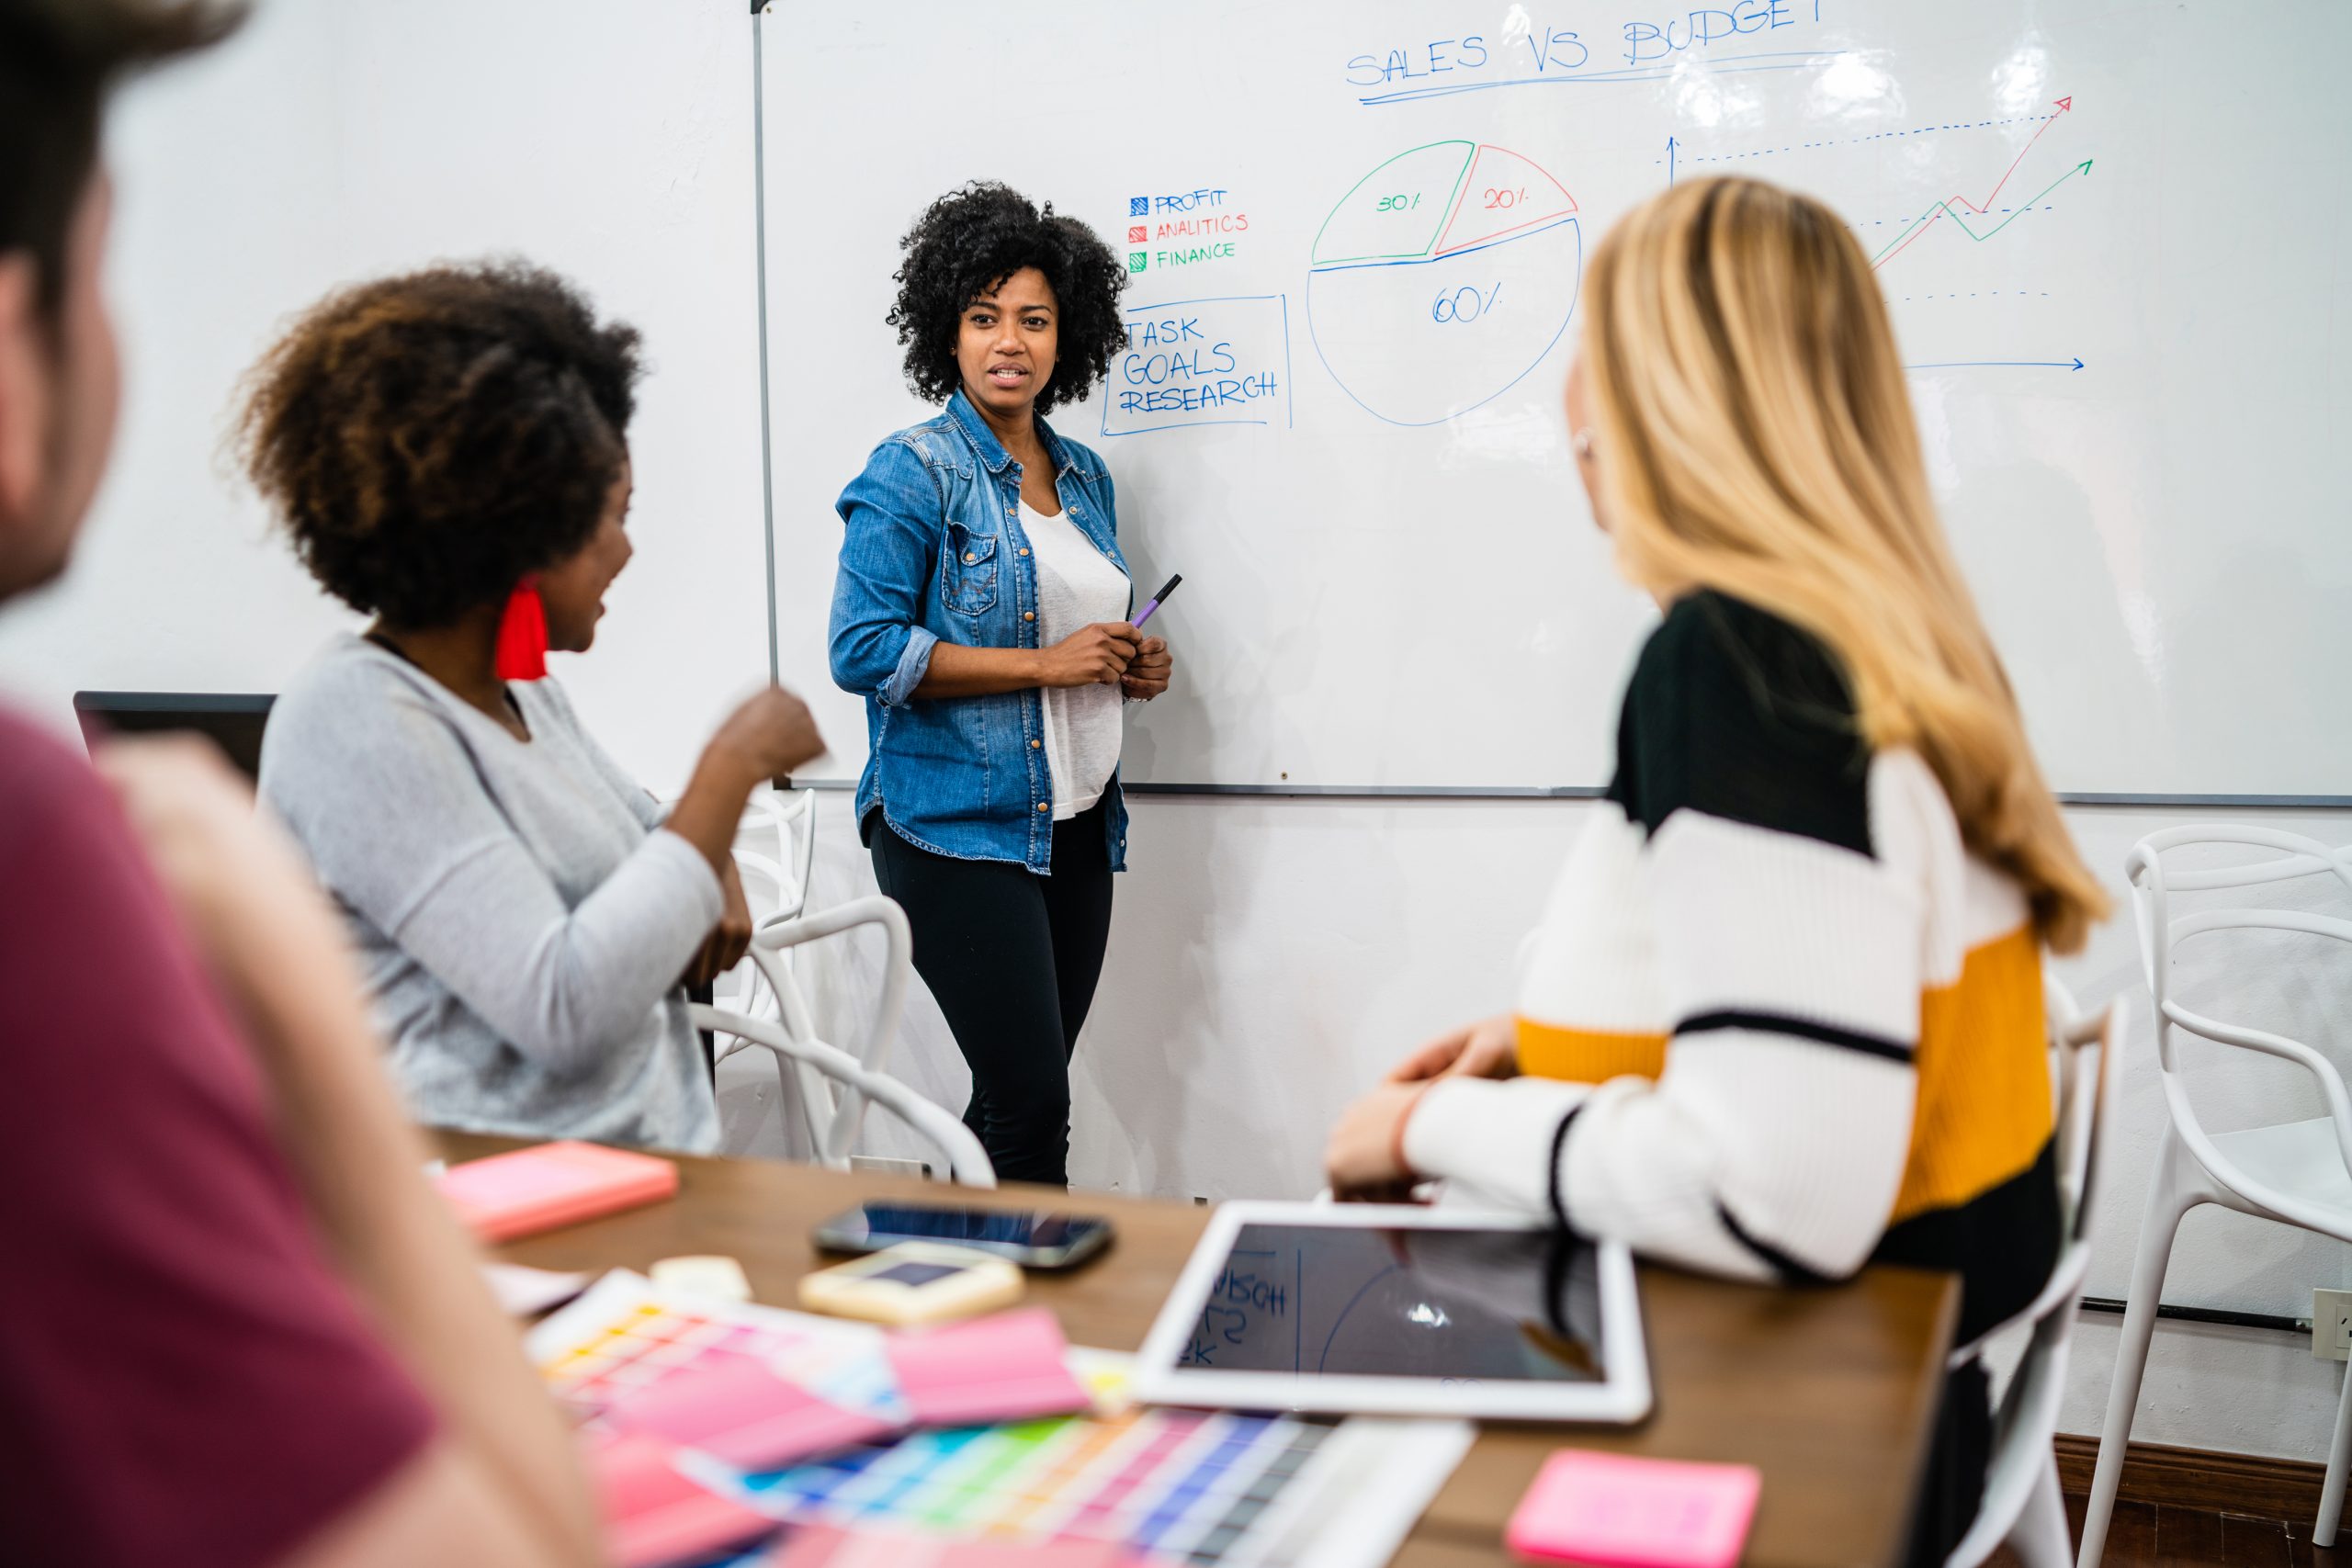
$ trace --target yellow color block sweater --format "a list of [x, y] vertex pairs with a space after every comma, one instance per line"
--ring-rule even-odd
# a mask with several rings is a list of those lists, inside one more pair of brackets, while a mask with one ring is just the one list
[[2022, 889], [1965, 850], [1948, 800], [1928, 766], [1907, 750], [1872, 754], [1857, 736], [1852, 701], [1836, 661], [1815, 638], [1749, 604], [1702, 592], [1679, 600], [1644, 649], [1622, 710], [1616, 781], [1566, 865], [1542, 923], [1522, 948], [1518, 998], [1521, 1079], [1444, 1082], [1423, 1096], [1406, 1130], [1405, 1154], [1416, 1170], [1655, 1256], [1728, 1276], [1799, 1280], [1843, 1277], [1871, 1259], [1958, 1270], [1965, 1283], [1960, 1337], [1969, 1343], [2031, 1302], [2056, 1256], [2060, 1234], [2039, 953]]

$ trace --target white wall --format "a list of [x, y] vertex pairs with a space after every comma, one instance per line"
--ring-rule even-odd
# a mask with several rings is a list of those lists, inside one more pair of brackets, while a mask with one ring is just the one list
[[759, 440], [749, 21], [740, 6], [582, 0], [558, 11], [520, 0], [406, 0], [398, 6], [351, 6], [334, 0], [273, 0], [231, 45], [128, 92], [110, 134], [120, 199], [109, 282], [127, 350], [128, 395], [116, 459], [74, 573], [63, 585], [0, 616], [0, 680], [61, 724], [75, 688], [277, 691], [347, 614], [314, 589], [218, 455], [235, 383], [288, 315], [337, 284], [443, 259], [519, 254], [568, 274], [607, 311], [641, 328], [651, 367], [634, 427], [636, 561], [616, 584], [595, 656], [558, 665], [587, 716], [620, 756], [657, 788], [682, 784], [698, 745], [729, 700], [765, 678], [768, 664]]
[[[562, 671], [597, 729], [650, 784], [674, 786], [714, 713], [765, 664], [752, 257], [750, 23], [730, 0], [660, 6], [584, 0], [558, 15], [521, 0], [416, 0], [397, 8], [279, 0], [237, 45], [133, 92], [113, 138], [123, 193], [112, 280], [130, 347], [130, 394], [117, 462], [75, 573], [64, 587], [0, 617], [0, 676], [58, 720], [76, 686], [276, 690], [343, 615], [313, 592], [212, 459], [231, 388], [281, 316], [339, 280], [443, 256], [520, 250], [564, 269], [646, 331], [654, 364], [636, 432], [639, 551], [596, 653]], [[1584, 808], [1553, 802], [1366, 802], [1140, 799], [1101, 998], [1077, 1065], [1075, 1169], [1085, 1185], [1168, 1195], [1300, 1194], [1313, 1189], [1323, 1131], [1351, 1092], [1434, 1029], [1504, 1004], [1508, 954], [1535, 911]], [[2161, 1326], [2140, 1436], [2154, 1440], [2320, 1458], [2340, 1374], [2286, 1335]], [[2213, 1211], [2186, 1224], [2169, 1299], [2301, 1314], [2312, 1285], [2346, 1282], [2341, 1247]], [[2109, 1160], [2095, 1293], [2120, 1295], [2159, 1111], [2143, 1010]], [[2309, 1036], [2347, 1015], [2344, 977], [2274, 964], [2216, 980]], [[2199, 1074], [2217, 1127], [2316, 1111], [2293, 1073], [2233, 1062]], [[957, 1108], [965, 1077], [933, 1006], [918, 997], [900, 1051], [907, 1077]], [[816, 902], [872, 889], [842, 795], [823, 801]], [[2095, 1431], [2104, 1401], [2114, 1321], [2091, 1316], [2078, 1342], [2066, 1425]], [[2138, 987], [2127, 941], [2116, 927], [2067, 972], [2087, 1005]], [[2097, 866], [2112, 875], [2129, 842], [2168, 817], [2080, 810], [2072, 818]], [[867, 953], [810, 965], [827, 1016], [847, 1021], [872, 971]], [[757, 1081], [730, 1072], [726, 1108], [737, 1137], [769, 1140]], [[2352, 837], [2352, 816], [2269, 818], [2337, 841]]]

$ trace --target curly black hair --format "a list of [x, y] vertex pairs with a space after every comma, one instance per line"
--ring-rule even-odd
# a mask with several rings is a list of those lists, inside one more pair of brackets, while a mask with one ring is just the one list
[[308, 310], [248, 374], [237, 429], [238, 452], [255, 487], [279, 514], [300, 558], [327, 592], [401, 628], [447, 626], [477, 607], [503, 602], [524, 576], [566, 559], [592, 537], [626, 457], [625, 437], [640, 369], [636, 329], [598, 320], [584, 297], [557, 274], [518, 262], [444, 265], [345, 288]]
[[905, 349], [904, 368], [909, 388], [926, 401], [943, 402], [962, 384], [956, 355], [962, 313], [969, 304], [1023, 268], [1035, 267], [1044, 275], [1058, 307], [1058, 351], [1055, 372], [1036, 397], [1035, 409], [1041, 415], [1061, 402], [1082, 400], [1126, 343], [1118, 300], [1128, 278], [1117, 257], [1085, 223], [1037, 206], [1002, 183], [979, 181], [943, 196], [932, 203], [899, 242], [906, 259], [895, 276], [900, 289], [887, 318]]

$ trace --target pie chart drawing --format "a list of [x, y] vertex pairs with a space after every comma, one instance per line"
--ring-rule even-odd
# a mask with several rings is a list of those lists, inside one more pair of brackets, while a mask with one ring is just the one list
[[1378, 419], [1406, 427], [1436, 424], [1488, 402], [1539, 365], [1564, 334], [1578, 296], [1582, 243], [1576, 201], [1552, 175], [1521, 154], [1470, 141], [1447, 141], [1400, 152], [1368, 174], [1336, 205], [1315, 241], [1306, 293], [1309, 334], [1326, 368], [1352, 400]]

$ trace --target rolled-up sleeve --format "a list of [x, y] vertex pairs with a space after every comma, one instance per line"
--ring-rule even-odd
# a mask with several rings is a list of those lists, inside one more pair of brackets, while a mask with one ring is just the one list
[[895, 438], [880, 444], [836, 503], [844, 526], [829, 630], [831, 672], [841, 689], [896, 706], [908, 703], [925, 676], [937, 637], [922, 626], [926, 588], [933, 571], [943, 501], [929, 468], [908, 445]]

